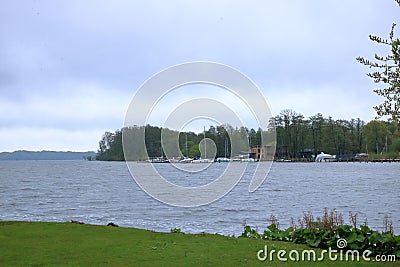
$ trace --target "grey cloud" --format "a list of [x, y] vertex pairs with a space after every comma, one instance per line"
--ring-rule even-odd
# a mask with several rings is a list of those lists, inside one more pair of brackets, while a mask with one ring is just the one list
[[[115, 94], [129, 100], [137, 88], [153, 74], [169, 66], [193, 60], [217, 61], [238, 69], [251, 78], [268, 94], [269, 90], [280, 90], [288, 95], [302, 89], [320, 91], [328, 98], [337, 91], [342, 93], [351, 90], [355, 93], [344, 96], [346, 103], [362, 101], [371, 106], [377, 101], [372, 92], [374, 85], [364, 75], [367, 70], [359, 66], [355, 59], [358, 55], [371, 56], [380, 49], [372, 45], [368, 39], [370, 33], [387, 36], [392, 22], [398, 22], [398, 11], [394, 1], [364, 0], [335, 2], [305, 0], [299, 1], [114, 1], [7, 1], [0, 10], [0, 102], [17, 110], [22, 109], [32, 113], [29, 121], [17, 112], [10, 118], [0, 118], [0, 127], [24, 125], [39, 126], [54, 126], [67, 129], [80, 128], [118, 128], [120, 121], [116, 114], [98, 120], [89, 116], [82, 116], [77, 112], [61, 108], [56, 113], [59, 117], [46, 116], [33, 107], [27, 110], [22, 107], [34, 98], [41, 98], [37, 105], [44, 105], [49, 101], [61, 101], [73, 94], [75, 98], [87, 97], [89, 91], [84, 87], [93, 84], [99, 87], [98, 104], [90, 108], [94, 113], [105, 114], [104, 109], [117, 110], [123, 113], [125, 103], [117, 97], [108, 102], [109, 96]], [[268, 101], [279, 102], [278, 108], [292, 108], [280, 96]], [[364, 116], [370, 118], [370, 112], [356, 110], [349, 117]], [[366, 96], [361, 99], [358, 95]]]

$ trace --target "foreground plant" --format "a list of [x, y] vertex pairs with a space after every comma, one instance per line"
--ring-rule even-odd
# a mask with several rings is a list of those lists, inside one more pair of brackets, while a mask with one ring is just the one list
[[[244, 226], [244, 230], [241, 237], [254, 238], [292, 242], [300, 244], [305, 244], [311, 247], [326, 249], [330, 248], [335, 249], [345, 249], [363, 251], [367, 250], [371, 251], [373, 255], [394, 255], [400, 259], [400, 236], [394, 235], [392, 223], [386, 215], [384, 218], [384, 228], [383, 232], [370, 229], [367, 225], [367, 219], [363, 225], [357, 226], [357, 213], [349, 213], [350, 218], [352, 225], [344, 224], [342, 215], [334, 210], [329, 211], [325, 208], [323, 215], [315, 220], [311, 213], [305, 214], [303, 218], [299, 219], [300, 228], [294, 223], [292, 218], [292, 226], [284, 230], [277, 228], [278, 223], [276, 217], [263, 233], [259, 233], [248, 225]], [[345, 247], [338, 247], [337, 241], [342, 238], [347, 242]]]

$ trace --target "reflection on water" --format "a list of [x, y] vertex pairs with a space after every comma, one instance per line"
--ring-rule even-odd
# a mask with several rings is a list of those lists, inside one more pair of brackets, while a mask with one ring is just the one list
[[[305, 212], [312, 211], [314, 215], [321, 214], [324, 207], [335, 208], [342, 213], [348, 223], [348, 211], [358, 212], [360, 224], [367, 216], [370, 227], [381, 229], [385, 213], [392, 219], [395, 233], [400, 234], [400, 223], [399, 204], [400, 198], [399, 182], [400, 164], [396, 163], [274, 163], [268, 177], [259, 189], [253, 193], [248, 192], [252, 169], [257, 165], [249, 164], [244, 176], [233, 190], [221, 199], [208, 205], [192, 208], [181, 208], [169, 206], [155, 200], [142, 191], [131, 177], [125, 163], [121, 162], [51, 161], [1, 161], [0, 166], [0, 220], [61, 221], [76, 220], [96, 224], [106, 224], [111, 221], [121, 226], [134, 227], [162, 231], [177, 227], [186, 232], [196, 233], [200, 232], [219, 233], [228, 235], [241, 233], [244, 222], [261, 230], [267, 226], [270, 215], [277, 216], [282, 227], [289, 227], [290, 217], [298, 218]], [[214, 163], [203, 174], [184, 174], [169, 164], [159, 164], [156, 168], [172, 182], [186, 186], [196, 186], [210, 182], [221, 174], [225, 167], [224, 163]]]

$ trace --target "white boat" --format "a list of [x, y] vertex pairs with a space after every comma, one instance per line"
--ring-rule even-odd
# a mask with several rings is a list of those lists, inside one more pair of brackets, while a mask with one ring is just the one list
[[219, 157], [214, 161], [219, 163], [224, 162], [229, 162], [232, 160], [226, 157]]
[[180, 158], [179, 163], [192, 163], [193, 161], [193, 159], [188, 157], [185, 157], [181, 159]]
[[209, 159], [204, 159], [198, 158], [200, 159], [195, 159], [191, 162], [194, 163], [210, 163], [214, 162], [213, 160]]
[[315, 161], [318, 162], [330, 162], [338, 160], [336, 159], [336, 155], [326, 154], [323, 152], [321, 152], [321, 153], [317, 155]]
[[231, 158], [231, 161], [236, 162], [254, 162], [256, 161], [252, 158], [250, 158], [248, 154], [240, 154], [242, 155], [238, 155]]
[[154, 158], [149, 161], [152, 163], [169, 163], [169, 160], [166, 158]]
[[241, 162], [254, 162], [256, 161], [252, 158], [245, 158], [241, 159]]

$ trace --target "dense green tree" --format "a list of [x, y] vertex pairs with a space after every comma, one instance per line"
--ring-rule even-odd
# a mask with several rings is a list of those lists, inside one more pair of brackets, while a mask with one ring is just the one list
[[310, 118], [309, 122], [310, 120], [312, 135], [312, 146], [314, 153], [321, 151], [322, 141], [322, 130], [324, 123], [324, 119], [322, 114], [321, 113], [317, 113], [317, 114], [311, 117]]
[[357, 152], [359, 153], [363, 151], [364, 143], [363, 129], [365, 125], [364, 121], [363, 121], [359, 118], [357, 118], [356, 127], [357, 144], [356, 147], [357, 148], [356, 151]]
[[97, 158], [99, 160], [116, 160], [116, 161], [124, 159], [122, 147], [122, 132], [118, 130], [114, 133], [112, 133], [107, 131], [102, 137], [99, 143], [99, 148]]
[[367, 149], [368, 151], [372, 151], [377, 154], [385, 152], [387, 149], [387, 143], [390, 142], [390, 132], [388, 128], [386, 123], [381, 121], [373, 120], [365, 125], [364, 129], [364, 133], [366, 141]]
[[217, 126], [214, 135], [214, 136], [210, 138], [213, 139], [216, 144], [217, 150], [217, 157], [229, 157], [230, 155], [230, 149], [231, 145], [230, 143], [230, 139], [226, 130], [224, 126]]
[[335, 127], [335, 123], [331, 116], [329, 117], [323, 125], [322, 130], [322, 138], [321, 151], [323, 151], [326, 153], [330, 153], [337, 154], [337, 131]]
[[[249, 141], [250, 147], [256, 146], [254, 145], [257, 143], [257, 139], [256, 135], [257, 133], [253, 128], [249, 130], [248, 133], [249, 137]], [[261, 134], [260, 137], [261, 139]]]
[[309, 135], [311, 132], [309, 125], [309, 121], [305, 120], [303, 115], [289, 109], [284, 109], [280, 114], [275, 117], [276, 136], [277, 140], [276, 147], [276, 154], [282, 157], [292, 158], [296, 157], [300, 157], [300, 152], [312, 145]]

